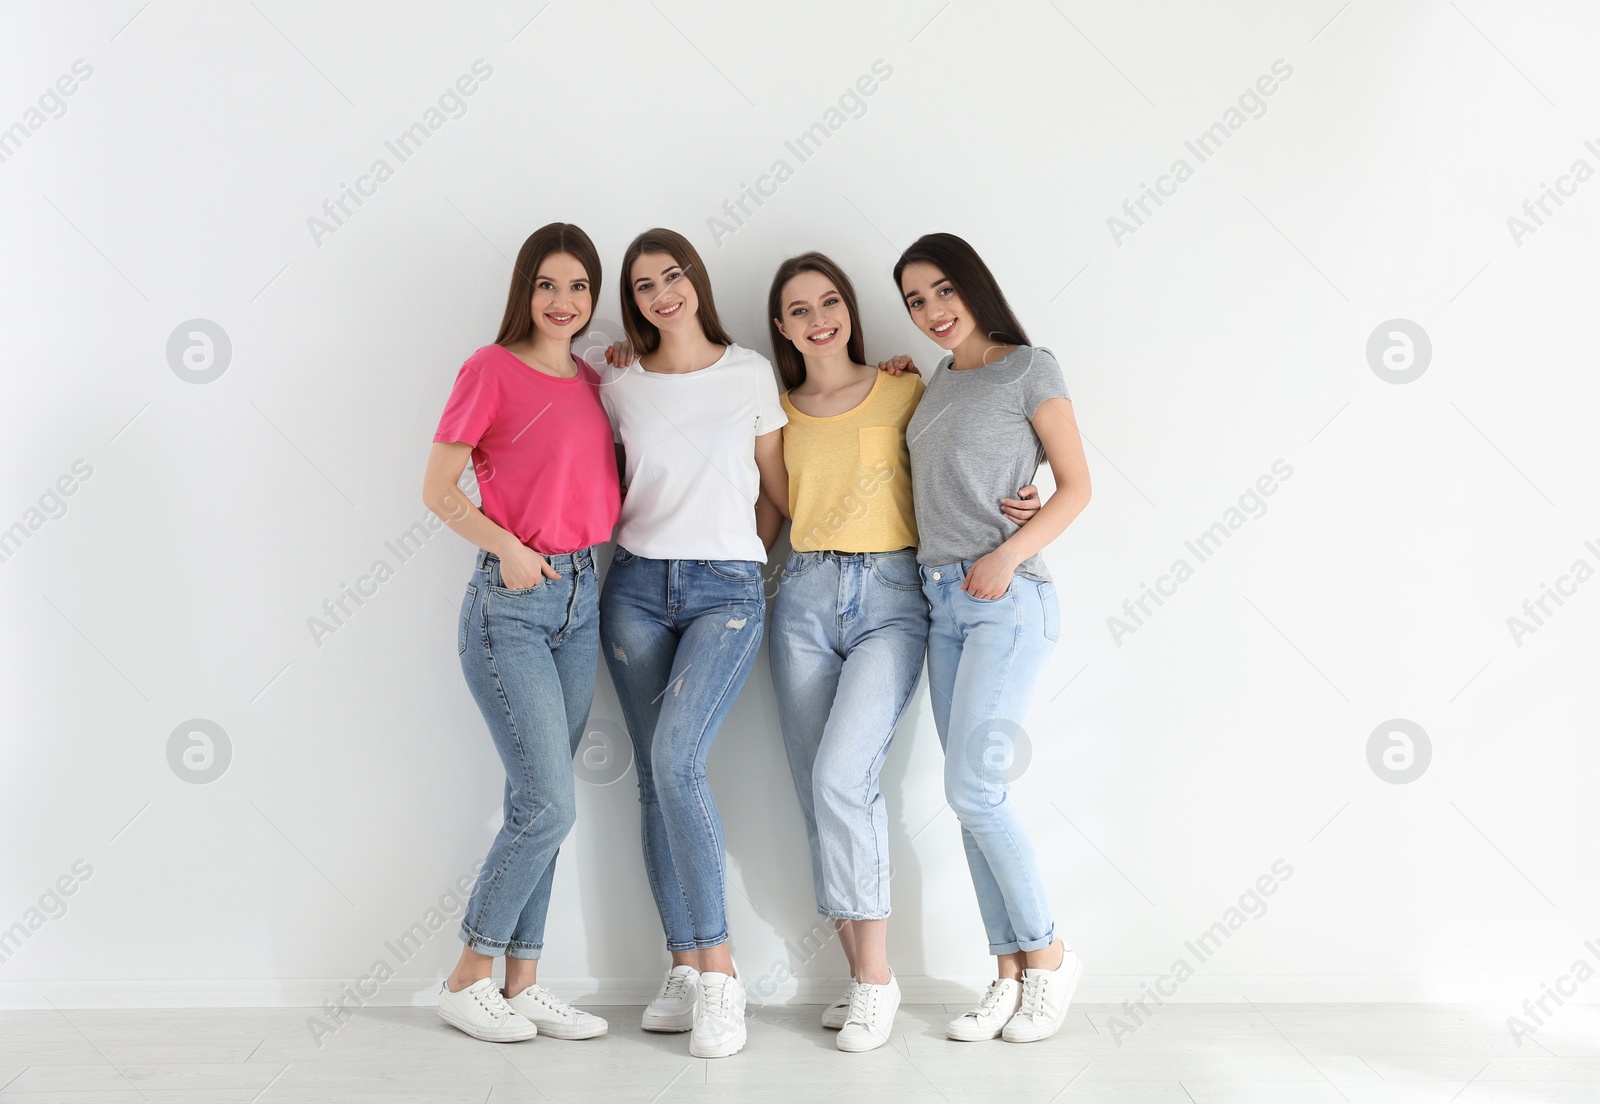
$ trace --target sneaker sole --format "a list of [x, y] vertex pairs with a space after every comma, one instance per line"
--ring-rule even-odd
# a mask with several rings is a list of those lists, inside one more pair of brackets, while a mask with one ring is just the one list
[[641, 1029], [648, 1032], [659, 1033], [683, 1033], [692, 1031], [693, 1027], [692, 1012], [687, 1021], [688, 1022], [663, 1019], [645, 1020], [641, 1021]]
[[608, 1031], [610, 1025], [606, 1024], [597, 1028], [591, 1027], [581, 1027], [552, 1025], [539, 1028], [539, 1034], [545, 1037], [561, 1040], [582, 1040], [604, 1036]]
[[880, 1048], [888, 1042], [888, 1036], [870, 1037], [857, 1042], [841, 1035], [836, 1041], [837, 1050], [848, 1053], [864, 1053]]
[[692, 1042], [689, 1049], [692, 1057], [708, 1059], [733, 1056], [743, 1049], [747, 1040], [747, 1035], [741, 1035], [735, 1040], [714, 1047], [697, 1049]]
[[960, 1034], [948, 1028], [945, 1033], [948, 1040], [965, 1042], [990, 1041], [1000, 1037], [1003, 1027], [995, 1030], [992, 1034]]
[[539, 1033], [535, 1024], [532, 1032], [525, 1034], [516, 1034], [494, 1035], [482, 1033], [471, 1025], [460, 1022], [441, 1008], [439, 1014], [442, 1021], [451, 1026], [474, 1038], [484, 1041], [497, 1043], [526, 1041], [535, 1038]]
[[1076, 988], [1083, 974], [1083, 964], [1080, 958], [1073, 973], [1066, 982], [1066, 996], [1062, 1009], [1062, 1016], [1050, 1031], [1026, 1036], [1014, 1035], [1006, 1035], [1003, 1028], [1001, 1036], [1003, 1041], [1019, 1044], [1042, 1041], [1051, 1037], [1059, 1031], [1063, 1024]]

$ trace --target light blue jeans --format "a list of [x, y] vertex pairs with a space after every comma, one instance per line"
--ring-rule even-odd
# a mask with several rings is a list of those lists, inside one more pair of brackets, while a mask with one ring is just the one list
[[666, 560], [637, 556], [618, 545], [599, 601], [604, 652], [634, 748], [640, 796], [644, 860], [669, 950], [686, 951], [717, 946], [728, 939], [725, 909], [726, 862], [721, 824], [705, 772], [710, 747], [752, 669], [763, 632], [766, 607], [759, 562]]
[[458, 649], [464, 676], [487, 724], [507, 775], [503, 804], [503, 824], [491, 846], [462, 921], [459, 936], [469, 948], [483, 955], [539, 959], [557, 852], [576, 816], [572, 757], [582, 739], [593, 696], [598, 650], [598, 585], [591, 548], [573, 553], [546, 557], [562, 577], [519, 591], [504, 587], [498, 556], [481, 550], [463, 601], [458, 626]]
[[923, 590], [931, 606], [928, 664], [931, 706], [945, 757], [945, 795], [962, 826], [963, 841], [992, 955], [1049, 948], [1056, 939], [1038, 859], [1010, 802], [1006, 774], [1037, 675], [1059, 635], [1059, 608], [1053, 584], [1015, 575], [1006, 593], [996, 600], [979, 600], [960, 588], [972, 561], [921, 568]]
[[884, 553], [790, 552], [774, 606], [769, 652], [784, 741], [811, 848], [814, 889], [819, 913], [834, 919], [879, 919], [889, 916], [891, 869], [888, 850], [888, 818], [878, 779], [894, 731], [921, 675], [928, 633], [928, 612], [913, 548]]

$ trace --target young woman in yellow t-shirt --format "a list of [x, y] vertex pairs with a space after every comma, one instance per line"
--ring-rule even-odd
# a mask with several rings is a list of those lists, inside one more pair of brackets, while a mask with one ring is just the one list
[[[776, 366], [786, 392], [780, 399], [789, 420], [782, 431], [788, 491], [776, 505], [791, 521], [791, 548], [771, 617], [769, 651], [784, 740], [811, 847], [817, 909], [835, 922], [853, 977], [847, 994], [824, 1011], [823, 1026], [840, 1029], [838, 1049], [865, 1052], [886, 1042], [901, 998], [886, 950], [889, 891], [888, 818], [878, 779], [891, 737], [922, 673], [930, 620], [916, 557], [917, 540], [905, 430], [925, 387], [916, 374], [890, 374], [866, 363], [854, 289], [836, 263], [815, 251], [784, 261], [773, 278], [767, 311]], [[1038, 501], [1015, 503], [1025, 517]]]

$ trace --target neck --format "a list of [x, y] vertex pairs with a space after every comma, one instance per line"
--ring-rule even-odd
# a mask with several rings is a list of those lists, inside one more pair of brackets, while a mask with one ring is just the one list
[[527, 346], [532, 358], [543, 364], [560, 367], [569, 364], [571, 339], [550, 337], [536, 328], [527, 340]]
[[719, 347], [705, 336], [700, 327], [696, 326], [682, 330], [668, 331], [659, 331], [660, 341], [652, 357], [657, 370], [668, 371], [688, 371], [703, 365]]
[[1000, 358], [1015, 347], [1002, 343], [997, 343], [985, 335], [980, 334], [976, 330], [951, 351], [954, 356], [953, 367], [958, 370], [965, 370], [986, 365]]
[[805, 369], [805, 386], [807, 390], [827, 391], [836, 390], [855, 382], [862, 368], [852, 362], [846, 349], [823, 356], [804, 355]]

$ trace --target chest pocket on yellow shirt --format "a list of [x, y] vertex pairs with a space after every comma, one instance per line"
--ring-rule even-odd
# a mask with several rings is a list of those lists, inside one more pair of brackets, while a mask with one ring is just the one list
[[861, 428], [858, 432], [858, 443], [861, 465], [868, 468], [893, 470], [899, 461], [901, 446], [901, 430], [891, 426]]

